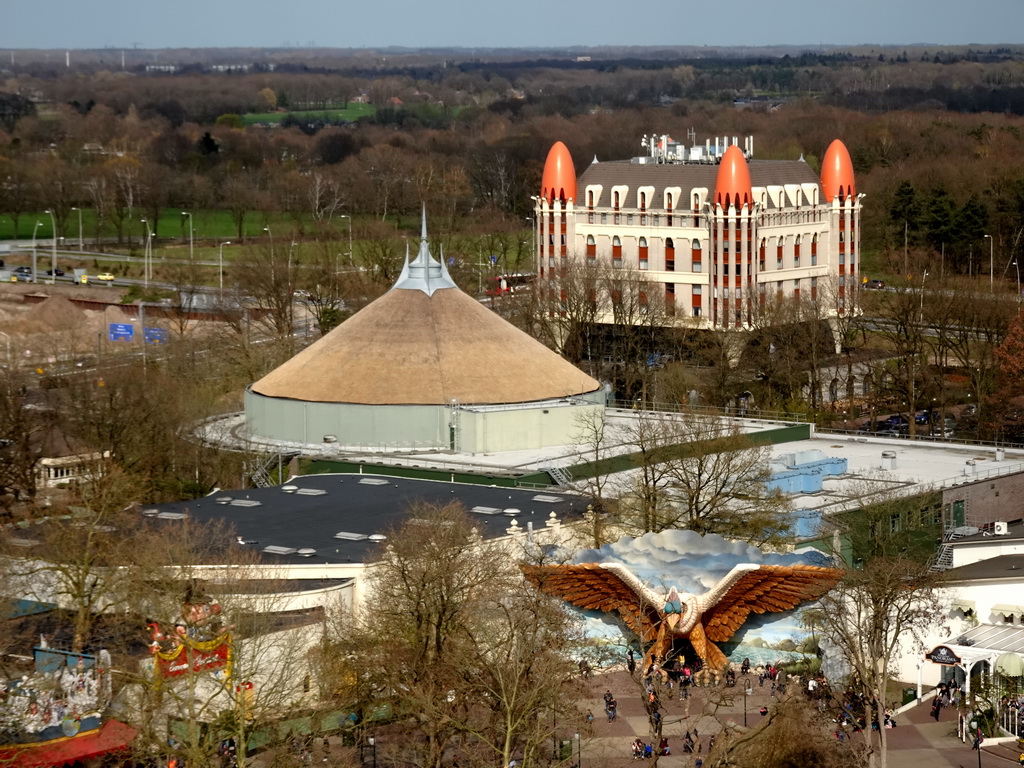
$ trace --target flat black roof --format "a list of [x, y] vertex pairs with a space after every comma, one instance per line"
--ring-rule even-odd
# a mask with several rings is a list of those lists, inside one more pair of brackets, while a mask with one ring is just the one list
[[[285, 563], [361, 563], [380, 543], [369, 538], [399, 527], [407, 517], [408, 506], [416, 502], [445, 505], [457, 500], [464, 505], [485, 539], [503, 536], [514, 517], [525, 531], [531, 522], [536, 530], [543, 529], [552, 511], [563, 523], [568, 518], [579, 518], [585, 510], [589, 499], [548, 489], [528, 490], [362, 474], [320, 474], [295, 477], [282, 486], [218, 492], [202, 499], [175, 502], [144, 509], [143, 514], [157, 515], [173, 525], [175, 513], [184, 513], [198, 521], [225, 521], [254, 549], [261, 551], [266, 561]], [[315, 549], [313, 556], [299, 556], [299, 549]], [[283, 548], [277, 552], [263, 552], [267, 546]], [[349, 534], [351, 538], [336, 538], [338, 533]], [[490, 514], [474, 510], [487, 509]]]

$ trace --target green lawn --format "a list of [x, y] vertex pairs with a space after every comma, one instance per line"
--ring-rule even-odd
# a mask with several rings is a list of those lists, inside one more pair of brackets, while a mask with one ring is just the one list
[[281, 123], [287, 116], [292, 116], [298, 119], [323, 119], [333, 121], [354, 121], [360, 118], [374, 114], [375, 108], [372, 104], [354, 103], [347, 108], [331, 110], [257, 113], [248, 113], [242, 116], [243, 124], [248, 125], [256, 123]]
[[[193, 237], [196, 241], [213, 239], [224, 240], [237, 240], [237, 229], [229, 211], [214, 209], [192, 211]], [[41, 223], [35, 234], [40, 241], [53, 238], [50, 215], [40, 211], [20, 216], [17, 239], [15, 236], [13, 222], [9, 215], [0, 215], [0, 241], [13, 239], [30, 240], [36, 223]], [[265, 236], [264, 228], [268, 227], [275, 238], [289, 238], [296, 231], [296, 223], [292, 218], [281, 214], [271, 214], [256, 211], [246, 214], [243, 233], [247, 237]], [[159, 239], [175, 238], [187, 241], [189, 236], [189, 219], [178, 209], [165, 209], [156, 224], [149, 222]], [[141, 220], [143, 213], [136, 211], [130, 222], [126, 222], [125, 235], [130, 234], [133, 243], [144, 241], [147, 227]], [[94, 211], [85, 208], [82, 213], [82, 227], [87, 250], [97, 235]], [[63, 232], [65, 239], [64, 248], [71, 249], [77, 246], [79, 232], [77, 212], [72, 212]], [[98, 235], [105, 240], [116, 238], [116, 229], [106, 222]], [[334, 223], [339, 232], [347, 232], [347, 221], [339, 219]], [[310, 229], [311, 221], [304, 221], [305, 229]]]

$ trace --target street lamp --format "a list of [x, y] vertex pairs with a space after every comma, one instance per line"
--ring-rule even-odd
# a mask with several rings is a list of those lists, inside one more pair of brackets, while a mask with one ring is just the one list
[[994, 241], [991, 235], [986, 234], [982, 237], [989, 239], [990, 243], [990, 291], [994, 291]]
[[79, 251], [81, 252], [84, 250], [83, 241], [83, 231], [82, 212], [81, 208], [76, 207], [72, 207], [71, 210], [73, 211], [77, 211], [78, 215], [78, 221], [79, 225], [78, 230], [79, 233], [78, 238]]
[[366, 745], [360, 749], [360, 761], [364, 766], [366, 763], [364, 749], [368, 748], [370, 750], [372, 763], [372, 768], [376, 768], [377, 764], [376, 755], [376, 744], [375, 739], [372, 735], [367, 737]]
[[743, 695], [743, 708], [744, 724], [744, 728], [748, 728], [747, 707], [748, 701], [748, 697], [752, 694], [752, 690], [750, 686], [748, 680], [748, 685], [744, 688]]
[[187, 216], [189, 220], [189, 227], [190, 261], [192, 261], [194, 257], [194, 236], [193, 217], [191, 212], [182, 211], [182, 216]]
[[981, 732], [977, 720], [971, 720], [971, 727], [974, 732], [975, 741], [974, 745], [978, 753], [978, 766], [981, 768]]
[[576, 743], [577, 749], [577, 768], [582, 768], [581, 744], [580, 735], [577, 731], [574, 735], [574, 739]]
[[226, 241], [221, 243], [219, 247], [219, 288], [222, 293], [223, 291], [223, 247], [226, 245], [230, 245], [232, 241]]
[[36, 241], [38, 229], [43, 223], [37, 220], [33, 229], [32, 244], [32, 282], [37, 283], [37, 260]]
[[148, 287], [151, 258], [151, 229], [148, 221], [145, 217], [139, 220], [146, 225], [146, 241], [144, 251], [144, 284], [147, 289]]
[[350, 260], [350, 264], [354, 266], [354, 261], [352, 241], [352, 218], [348, 215], [339, 215], [339, 218], [343, 218], [348, 220], [348, 238], [349, 242], [348, 255]]
[[57, 240], [55, 218], [52, 209], [46, 209], [44, 212], [50, 215], [51, 220], [52, 234], [51, 259], [51, 268], [50, 272], [52, 285], [56, 282], [56, 244]]
[[925, 282], [928, 275], [929, 274], [927, 270], [924, 270], [922, 277], [922, 281], [920, 301], [919, 318], [919, 323], [923, 323], [923, 313], [924, 291]]

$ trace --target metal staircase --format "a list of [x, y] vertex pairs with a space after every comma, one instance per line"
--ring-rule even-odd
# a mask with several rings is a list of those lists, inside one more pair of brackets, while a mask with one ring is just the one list
[[548, 466], [540, 468], [549, 474], [555, 482], [556, 486], [563, 487], [572, 483], [572, 476], [566, 469], [556, 466]]
[[932, 572], [944, 571], [953, 568], [953, 547], [947, 543], [943, 543], [940, 547], [936, 558], [929, 570]]
[[284, 480], [283, 472], [280, 472], [278, 481], [273, 480], [270, 473], [281, 468], [299, 453], [280, 453], [267, 456], [261, 461], [254, 461], [249, 466], [247, 474], [250, 481], [254, 487], [266, 488], [280, 484]]

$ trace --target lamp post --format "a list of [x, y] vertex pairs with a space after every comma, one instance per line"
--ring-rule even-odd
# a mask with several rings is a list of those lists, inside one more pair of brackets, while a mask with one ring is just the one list
[[994, 292], [994, 241], [991, 235], [986, 234], [982, 237], [989, 239], [990, 243], [990, 291]]
[[922, 280], [920, 301], [919, 316], [919, 323], [923, 324], [923, 313], [924, 291], [925, 282], [928, 275], [929, 274], [927, 270], [925, 270], [922, 276]]
[[81, 253], [84, 249], [83, 240], [83, 231], [82, 212], [81, 208], [76, 207], [72, 207], [71, 210], [73, 211], [77, 211], [78, 215], [78, 225], [79, 223], [78, 232], [78, 242], [79, 250]]
[[348, 220], [348, 254], [350, 261], [350, 265], [354, 266], [354, 262], [352, 238], [352, 220], [350, 215], [339, 215], [339, 218], [343, 218]]
[[182, 216], [187, 216], [189, 220], [189, 233], [190, 255], [190, 261], [194, 260], [194, 236], [193, 217], [191, 212], [182, 211]]
[[144, 284], [146, 288], [148, 288], [151, 257], [151, 229], [147, 219], [143, 218], [139, 220], [146, 225], [146, 241], [144, 249]]
[[977, 720], [971, 720], [971, 727], [974, 732], [975, 744], [978, 754], [978, 766], [981, 768], [981, 732]]
[[33, 229], [32, 244], [32, 282], [37, 283], [37, 259], [36, 242], [38, 229], [43, 223], [37, 220]]
[[56, 244], [57, 240], [55, 219], [52, 209], [46, 209], [45, 213], [49, 214], [51, 219], [52, 234], [51, 255], [51, 267], [50, 274], [51, 278], [50, 283], [53, 284], [56, 282]]
[[376, 768], [377, 764], [376, 755], [376, 742], [374, 736], [368, 736], [365, 745], [360, 750], [360, 761], [364, 766], [366, 765], [365, 750], [368, 748], [371, 754], [372, 768]]
[[226, 241], [221, 243], [219, 247], [219, 287], [221, 294], [223, 291], [223, 247], [226, 245], [230, 245], [232, 241]]
[[582, 768], [581, 742], [580, 735], [577, 731], [574, 735], [574, 739], [576, 743], [577, 751], [577, 768]]

